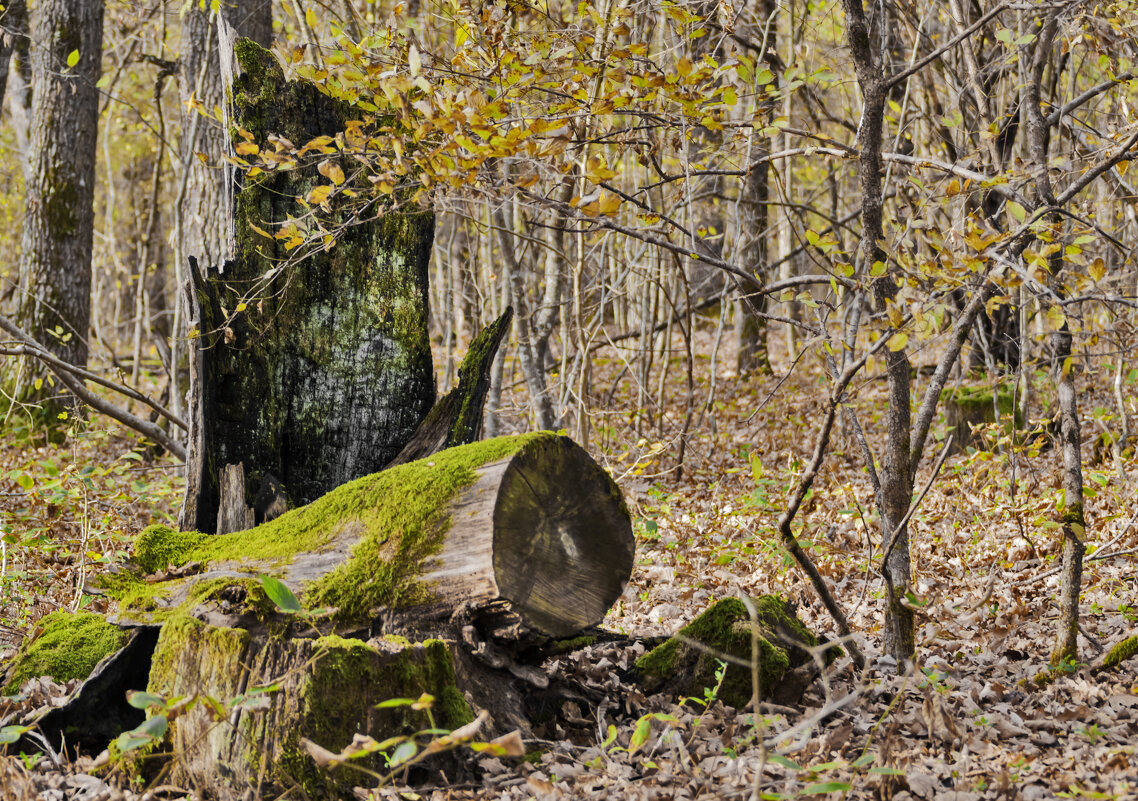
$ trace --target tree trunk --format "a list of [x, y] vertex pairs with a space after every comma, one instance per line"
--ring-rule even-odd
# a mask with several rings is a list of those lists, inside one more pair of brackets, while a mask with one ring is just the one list
[[[231, 197], [232, 169], [222, 161], [231, 148], [228, 143], [229, 132], [211, 115], [226, 102], [220, 63], [217, 15], [209, 10], [210, 4], [190, 3], [183, 13], [178, 80], [183, 109], [179, 148], [185, 176], [178, 213], [182, 222], [183, 252], [178, 257], [194, 256], [202, 265], [219, 265], [232, 256], [232, 208], [227, 199]], [[272, 16], [270, 0], [239, 0], [235, 2], [223, 2], [219, 7], [221, 18], [241, 36], [246, 37], [267, 48], [271, 43]]]
[[32, 134], [20, 271], [21, 300], [18, 315], [19, 324], [53, 353], [70, 364], [86, 367], [88, 355], [87, 336], [90, 318], [91, 263], [94, 215], [93, 204], [100, 65], [104, 4], [99, 0], [40, 0], [34, 18]]
[[[886, 352], [888, 387], [887, 440], [882, 459], [881, 482], [881, 502], [883, 541], [888, 553], [882, 568], [886, 589], [885, 649], [897, 662], [899, 671], [906, 671], [916, 649], [913, 612], [903, 601], [911, 576], [908, 527], [900, 524], [907, 513], [913, 490], [910, 449], [911, 416], [910, 366], [905, 347]], [[881, 184], [882, 158], [882, 134], [885, 100], [885, 80], [881, 65], [877, 62], [869, 39], [868, 26], [860, 0], [845, 0], [847, 35], [864, 104], [858, 140], [860, 150], [859, 177], [861, 197], [862, 238], [861, 244], [862, 270], [868, 274], [874, 264], [886, 262], [887, 258], [881, 246], [883, 203]], [[877, 310], [882, 313], [897, 294], [897, 285], [891, 271], [874, 281], [874, 294]], [[882, 336], [891, 336], [893, 332], [887, 329]]]
[[[181, 524], [186, 529], [214, 532], [220, 503], [219, 476], [227, 465], [244, 464], [247, 507], [271, 479], [280, 482], [291, 506], [306, 504], [345, 482], [380, 470], [401, 451], [435, 400], [435, 389], [427, 326], [427, 272], [435, 221], [431, 213], [393, 215], [343, 226], [332, 248], [318, 248], [301, 260], [294, 260], [283, 242], [257, 232], [312, 213], [297, 202], [319, 178], [313, 169], [298, 169], [245, 181], [235, 189], [235, 259], [199, 273], [193, 260], [192, 322], [198, 331], [191, 363], [191, 450]], [[267, 148], [270, 133], [303, 144], [320, 135], [335, 135], [355, 112], [303, 82], [286, 82], [272, 54], [243, 39], [236, 48], [241, 71], [233, 86], [233, 123]], [[332, 217], [329, 229], [347, 221]]]

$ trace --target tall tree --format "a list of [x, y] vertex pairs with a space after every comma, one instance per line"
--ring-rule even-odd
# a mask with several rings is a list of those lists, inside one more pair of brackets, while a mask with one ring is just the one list
[[25, 218], [22, 236], [19, 319], [51, 352], [72, 365], [85, 366], [88, 358], [87, 334], [90, 318], [90, 302], [98, 96], [104, 7], [102, 0], [42, 0], [36, 5], [33, 23], [32, 75], [32, 124]]

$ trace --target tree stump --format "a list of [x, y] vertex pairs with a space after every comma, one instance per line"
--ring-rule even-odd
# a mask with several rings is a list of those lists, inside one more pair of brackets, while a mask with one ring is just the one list
[[1015, 399], [1012, 391], [1000, 390], [994, 393], [992, 389], [984, 387], [962, 387], [954, 390], [946, 389], [942, 391], [941, 400], [945, 416], [946, 428], [954, 435], [950, 454], [964, 453], [968, 447], [982, 448], [986, 446], [982, 431], [976, 429], [984, 424], [1001, 423], [1007, 432], [1011, 433], [1023, 427], [1022, 415], [1015, 408]]
[[[227, 465], [244, 465], [245, 506], [252, 507], [268, 474], [282, 486], [291, 506], [307, 504], [343, 483], [380, 470], [400, 452], [436, 399], [428, 333], [428, 265], [435, 221], [431, 213], [397, 214], [350, 221], [298, 203], [322, 179], [316, 168], [299, 168], [241, 179], [233, 197], [236, 253], [225, 264], [197, 266], [191, 259], [190, 316], [197, 333], [191, 357], [191, 437], [186, 494], [180, 522], [183, 529], [213, 533], [218, 521], [221, 476]], [[272, 54], [246, 39], [234, 47], [239, 74], [233, 79], [231, 117], [235, 137], [271, 151], [270, 135], [302, 144], [322, 135], [335, 136], [355, 114], [351, 107], [324, 94], [306, 81], [287, 81]], [[313, 227], [279, 239], [273, 236], [299, 221]], [[319, 230], [338, 231], [332, 242], [322, 245]]]

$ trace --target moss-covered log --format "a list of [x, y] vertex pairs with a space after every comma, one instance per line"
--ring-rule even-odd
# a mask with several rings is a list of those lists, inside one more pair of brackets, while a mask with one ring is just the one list
[[519, 623], [518, 635], [567, 636], [599, 622], [623, 589], [632, 569], [634, 542], [628, 513], [615, 482], [578, 446], [566, 437], [544, 432], [462, 446], [346, 484], [318, 501], [251, 530], [218, 536], [152, 526], [135, 541], [135, 561], [150, 580], [125, 572], [106, 579], [106, 592], [119, 598], [121, 622], [151, 625], [184, 613], [218, 625], [250, 627], [273, 616], [273, 605], [265, 597], [258, 575], [279, 578], [310, 611], [333, 609], [339, 632], [369, 627], [379, 615], [436, 622], [462, 610], [476, 617], [479, 611]]
[[[672, 637], [639, 659], [636, 668], [642, 685], [647, 692], [660, 692], [703, 699], [705, 690], [717, 687], [716, 673], [721, 655], [727, 655], [735, 661], [728, 664], [717, 696], [728, 705], [743, 709], [752, 699], [754, 689], [762, 698], [784, 703], [796, 703], [803, 690], [818, 676], [813, 652], [820, 644], [786, 602], [774, 596], [762, 596], [753, 600], [754, 618], [743, 601], [734, 598], [719, 601]], [[756, 651], [757, 672], [745, 666], [752, 663], [753, 647]]]
[[[244, 465], [245, 505], [252, 507], [269, 474], [282, 484], [292, 506], [307, 504], [347, 481], [379, 471], [399, 453], [434, 402], [435, 389], [428, 335], [428, 263], [435, 223], [431, 213], [392, 214], [369, 220], [345, 219], [298, 203], [322, 179], [315, 167], [266, 172], [239, 182], [234, 195], [235, 254], [223, 265], [192, 266], [193, 288], [189, 294], [197, 337], [191, 357], [191, 444], [181, 528], [212, 533], [217, 525], [221, 474], [227, 465]], [[304, 81], [287, 81], [272, 54], [244, 39], [235, 46], [240, 73], [232, 86], [233, 134], [271, 151], [270, 134], [300, 144], [341, 131], [358, 113]], [[307, 236], [317, 243], [302, 259], [292, 258], [307, 248], [296, 243]], [[291, 220], [296, 236], [273, 238]], [[337, 230], [324, 247], [320, 233]]]

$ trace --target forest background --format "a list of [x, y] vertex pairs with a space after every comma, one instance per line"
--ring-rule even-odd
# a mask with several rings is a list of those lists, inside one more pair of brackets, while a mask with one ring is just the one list
[[[1057, 792], [1125, 793], [1134, 724], [1133, 674], [1092, 680], [1081, 674], [1133, 626], [1133, 367], [1135, 191], [1127, 173], [1135, 147], [1134, 4], [1082, 2], [728, 2], [432, 3], [16, 0], [0, 16], [2, 306], [6, 353], [2, 627], [12, 644], [46, 611], [98, 605], [81, 591], [86, 577], [121, 558], [134, 531], [177, 514], [188, 323], [178, 297], [190, 255], [214, 265], [226, 250], [225, 182], [313, 164], [324, 179], [302, 198], [311, 213], [266, 225], [261, 235], [288, 255], [261, 284], [235, 288], [229, 313], [253, 315], [274, 279], [311, 250], [335, 247], [339, 220], [429, 206], [438, 216], [430, 280], [439, 389], [450, 387], [466, 342], [509, 304], [517, 311], [510, 343], [495, 364], [485, 434], [563, 427], [615, 474], [634, 506], [641, 543], [636, 577], [609, 624], [658, 631], [724, 595], [774, 590], [797, 598], [811, 623], [845, 640], [851, 656], [818, 698], [827, 712], [846, 686], [848, 723], [765, 722], [795, 730], [794, 766], [741, 760], [731, 782], [772, 781], [793, 795], [832, 773], [856, 792], [896, 778], [856, 765], [858, 752], [969, 793], [993, 793], [1013, 780]], [[360, 111], [341, 135], [307, 143], [226, 133], [217, 50], [219, 19], [274, 49], [290, 75], [311, 80]], [[62, 385], [128, 425], [126, 429], [53, 400]], [[941, 411], [987, 405], [976, 435]], [[968, 749], [1000, 752], [977, 774]], [[732, 760], [747, 749], [716, 732]], [[1055, 680], [1016, 688], [1015, 681], [1043, 674]], [[766, 741], [750, 721], [747, 747]], [[659, 776], [626, 756], [637, 776]]]

